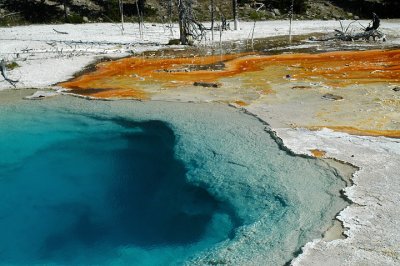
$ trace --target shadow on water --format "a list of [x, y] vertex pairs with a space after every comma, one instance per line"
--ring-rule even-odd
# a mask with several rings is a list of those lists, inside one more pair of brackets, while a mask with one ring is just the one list
[[[216, 212], [228, 214], [236, 222], [233, 214], [203, 188], [188, 183], [186, 179], [186, 169], [184, 163], [175, 157], [174, 148], [176, 142], [174, 132], [166, 123], [158, 121], [134, 122], [122, 119], [110, 120], [120, 129], [103, 132], [89, 137], [58, 142], [40, 150], [20, 167], [7, 175], [23, 181], [0, 190], [9, 191], [5, 198], [12, 198], [10, 205], [16, 200], [20, 200], [20, 204], [29, 199], [25, 207], [14, 214], [9, 221], [13, 221], [23, 214], [28, 213], [31, 220], [22, 223], [10, 224], [0, 221], [0, 226], [11, 229], [12, 234], [0, 241], [1, 250], [8, 243], [9, 237], [20, 242], [24, 242], [27, 250], [8, 250], [5, 261], [53, 262], [60, 263], [79, 262], [79, 256], [85, 257], [84, 262], [94, 262], [102, 257], [108, 257], [120, 247], [133, 246], [145, 249], [167, 246], [183, 246], [201, 241], [207, 236], [207, 230]], [[29, 228], [36, 228], [35, 236], [22, 235]], [[39, 246], [35, 255], [27, 251], [24, 258], [20, 258], [21, 253]], [[214, 239], [210, 246], [223, 239]], [[98, 119], [98, 122], [108, 123], [111, 121]], [[24, 190], [29, 191], [24, 195], [17, 193]]]

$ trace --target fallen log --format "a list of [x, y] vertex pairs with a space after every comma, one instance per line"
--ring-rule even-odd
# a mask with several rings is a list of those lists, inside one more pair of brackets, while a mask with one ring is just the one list
[[371, 38], [375, 41], [377, 39], [383, 39], [383, 41], [385, 41], [383, 33], [375, 29], [371, 29], [371, 30], [366, 31], [353, 34], [348, 34], [344, 32], [338, 31], [340, 30], [334, 30], [338, 33], [335, 36], [335, 37], [329, 39], [335, 39], [343, 41], [347, 41], [364, 40], [370, 40]]
[[336, 29], [334, 30], [336, 33], [334, 37], [324, 38], [322, 39], [310, 38], [311, 41], [328, 41], [332, 40], [347, 41], [365, 40], [367, 41], [371, 39], [372, 38], [375, 42], [377, 38], [378, 39], [381, 39], [386, 42], [385, 36], [382, 32], [378, 30], [378, 29], [380, 25], [380, 20], [378, 16], [374, 13], [373, 12], [372, 26], [371, 24], [367, 27], [366, 27], [364, 31], [356, 33], [348, 33], [349, 28], [351, 24], [352, 24], [357, 21], [355, 21], [351, 22], [347, 27], [345, 30], [340, 20], [341, 30]]

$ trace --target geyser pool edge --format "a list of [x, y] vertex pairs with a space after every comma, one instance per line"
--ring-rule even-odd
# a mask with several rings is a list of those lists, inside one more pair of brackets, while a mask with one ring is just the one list
[[[317, 160], [293, 156], [280, 149], [258, 120], [237, 110], [218, 104], [186, 104], [182, 103], [115, 101], [111, 102], [93, 101], [64, 96], [34, 102], [21, 100], [21, 92], [1, 92], [0, 147], [2, 155], [0, 181], [9, 194], [8, 203], [3, 197], [0, 223], [8, 219], [15, 225], [29, 221], [30, 212], [60, 212], [62, 232], [54, 232], [45, 242], [52, 252], [43, 252], [38, 260], [56, 264], [71, 261], [78, 263], [115, 264], [133, 263], [145, 265], [194, 263], [199, 264], [220, 262], [229, 264], [258, 263], [283, 264], [292, 258], [294, 252], [307, 242], [320, 236], [330, 225], [332, 219], [346, 204], [339, 196], [339, 192], [345, 185], [334, 170]], [[40, 193], [43, 187], [37, 188], [41, 171], [57, 172], [56, 167], [64, 163], [68, 171], [59, 171], [64, 175], [74, 167], [84, 172], [83, 177], [67, 175], [64, 181], [49, 179], [45, 186], [56, 187], [59, 182], [57, 197], [73, 198], [73, 194], [84, 195], [87, 191], [75, 191], [62, 195], [64, 190], [82, 182], [79, 188], [91, 190], [91, 197], [82, 197], [90, 203], [88, 207], [78, 203], [54, 206]], [[168, 206], [160, 211], [168, 214], [169, 207], [198, 220], [182, 220], [180, 226], [162, 228], [164, 216], [155, 212], [157, 204]], [[147, 239], [144, 235], [133, 240], [128, 237], [152, 229], [136, 230], [129, 225], [137, 220], [127, 217], [137, 209], [144, 220], [138, 223], [148, 227], [152, 217], [156, 217], [157, 233]], [[152, 182], [137, 182], [125, 176], [115, 180], [106, 174], [112, 170], [122, 176], [126, 173], [141, 172], [143, 164], [148, 171], [144, 171], [147, 181], [153, 176]], [[150, 200], [163, 199], [159, 203], [140, 201], [130, 194], [131, 185], [140, 188], [137, 193], [152, 189]], [[0, 257], [5, 258], [24, 244], [15, 235], [5, 239], [11, 240], [5, 252], [0, 250]], [[189, 224], [195, 227], [193, 235], [167, 235], [171, 231], [184, 229]], [[98, 213], [114, 198], [113, 217]], [[23, 186], [27, 191], [26, 195], [42, 196], [41, 200], [23, 199]], [[35, 239], [40, 230], [35, 228], [23, 237]], [[5, 175], [19, 167], [23, 174], [15, 177]], [[68, 150], [83, 156], [84, 160], [80, 160], [63, 152]], [[90, 156], [99, 156], [102, 163], [88, 163]], [[123, 191], [119, 199], [110, 192], [116, 187]], [[77, 239], [65, 241], [65, 232], [75, 234]], [[6, 215], [13, 209], [23, 210], [20, 215]], [[45, 202], [47, 206], [29, 206], [29, 202]], [[37, 246], [31, 248], [33, 254], [25, 254], [29, 261], [29, 255], [35, 257]], [[114, 223], [119, 224], [119, 229], [103, 227]], [[49, 160], [39, 162], [51, 149]], [[160, 189], [173, 184], [169, 193]], [[119, 213], [118, 206], [122, 206], [128, 211]], [[166, 165], [168, 169], [160, 170], [156, 165]], [[132, 156], [139, 164], [126, 160]], [[27, 171], [35, 173], [36, 177], [28, 176]], [[155, 182], [162, 186], [157, 189], [153, 188]], [[155, 176], [164, 177], [157, 182]], [[122, 205], [134, 201], [130, 206]], [[153, 147], [157, 152], [149, 152]]]

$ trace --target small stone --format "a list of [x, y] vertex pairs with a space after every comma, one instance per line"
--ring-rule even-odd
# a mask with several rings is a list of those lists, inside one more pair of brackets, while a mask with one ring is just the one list
[[360, 18], [360, 17], [356, 15], [355, 17], [354, 15], [354, 20], [359, 20]]
[[281, 13], [279, 9], [273, 9], [273, 13], [277, 16], [280, 16], [281, 14]]
[[400, 91], [400, 87], [397, 87], [393, 88], [393, 91], [398, 92]]
[[284, 77], [287, 79], [291, 79], [291, 75], [289, 74], [288, 74]]
[[345, 99], [341, 96], [332, 94], [328, 93], [329, 94], [324, 94], [322, 97], [322, 99], [330, 100], [334, 100], [335, 101]]
[[180, 43], [180, 39], [170, 39], [168, 43], [168, 45], [179, 45]]
[[84, 16], [83, 17], [82, 19], [84, 23], [88, 23], [89, 21], [88, 17]]

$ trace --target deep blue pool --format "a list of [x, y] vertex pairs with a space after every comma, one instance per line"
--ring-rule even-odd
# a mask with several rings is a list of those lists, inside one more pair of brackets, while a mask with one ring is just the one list
[[[15, 264], [51, 263], [58, 264], [95, 264], [115, 261], [125, 249], [143, 250], [132, 257], [132, 263], [157, 264], [157, 257], [162, 262], [177, 262], [228, 237], [234, 226], [230, 215], [226, 213], [223, 206], [204, 189], [187, 183], [185, 165], [174, 156], [175, 134], [168, 125], [159, 121], [135, 122], [119, 118], [113, 119], [102, 119], [90, 116], [50, 114], [39, 119], [23, 120], [3, 128], [1, 133], [0, 186], [0, 262]], [[222, 228], [223, 235], [215, 236], [209, 226]], [[155, 262], [140, 257], [155, 256]], [[17, 119], [29, 114], [12, 114]], [[218, 215], [226, 218], [215, 219]], [[27, 148], [30, 152], [25, 154]]]

